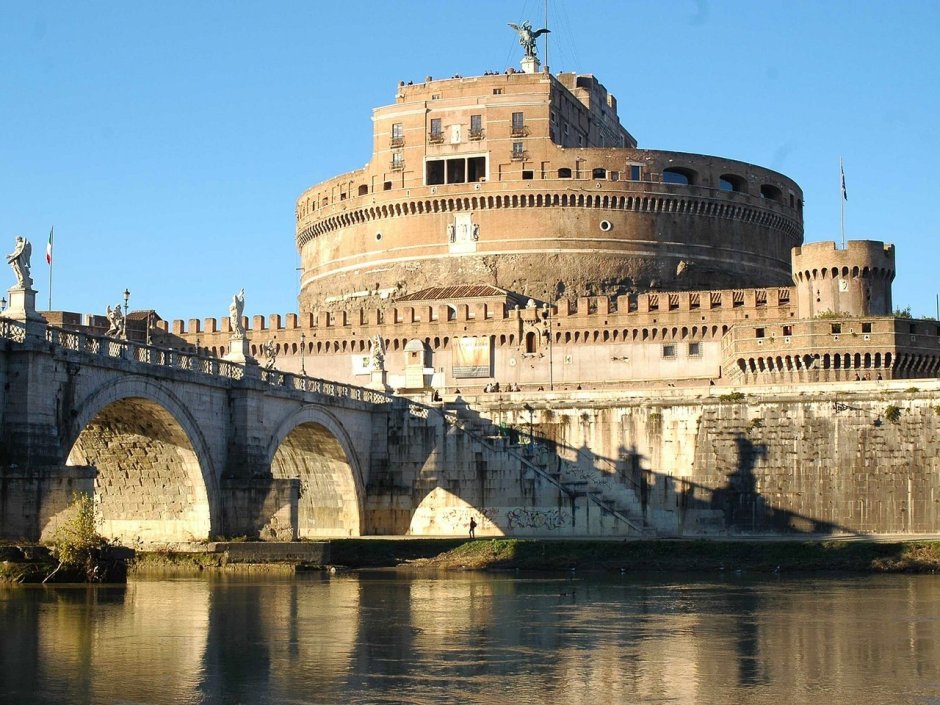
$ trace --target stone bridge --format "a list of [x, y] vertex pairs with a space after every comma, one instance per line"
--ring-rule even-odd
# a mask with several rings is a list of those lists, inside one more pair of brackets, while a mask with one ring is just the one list
[[2, 534], [8, 537], [34, 537], [48, 532], [74, 493], [94, 491], [106, 535], [128, 542], [164, 542], [202, 540], [215, 536], [261, 535], [270, 538], [359, 535], [362, 531], [364, 486], [372, 458], [384, 450], [373, 438], [374, 418], [386, 416], [390, 397], [373, 391], [173, 351], [48, 327], [39, 323], [0, 320], [0, 338], [6, 343], [0, 361], [0, 388], [2, 487]]
[[275, 540], [371, 534], [463, 535], [472, 515], [477, 519], [479, 535], [629, 533], [636, 527], [594, 497], [569, 487], [504, 443], [469, 429], [457, 413], [373, 390], [53, 327], [39, 321], [0, 320], [0, 538], [45, 539], [59, 525], [76, 493], [93, 495], [102, 522], [101, 533], [129, 545], [199, 541], [221, 536]]

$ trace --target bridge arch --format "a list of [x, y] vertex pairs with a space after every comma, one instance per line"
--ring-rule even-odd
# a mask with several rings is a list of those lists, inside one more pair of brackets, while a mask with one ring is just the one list
[[337, 536], [361, 536], [364, 490], [361, 469], [351, 441], [342, 424], [331, 413], [320, 407], [308, 405], [291, 413], [279, 424], [267, 452], [273, 477], [281, 479], [300, 479], [300, 495], [298, 503], [298, 534], [299, 538]]
[[125, 543], [165, 543], [207, 539], [220, 532], [220, 502], [216, 472], [207, 443], [188, 407], [172, 392], [156, 382], [135, 377], [122, 377], [97, 388], [75, 407], [62, 450], [64, 463], [70, 465], [88, 465], [96, 468], [95, 501], [102, 518], [102, 534]]

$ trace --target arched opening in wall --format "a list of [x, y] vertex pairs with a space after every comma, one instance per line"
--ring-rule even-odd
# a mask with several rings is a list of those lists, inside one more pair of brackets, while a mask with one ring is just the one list
[[359, 196], [363, 196], [368, 194], [368, 185], [364, 184], [358, 186], [358, 194]]
[[106, 405], [82, 429], [69, 452], [66, 464], [72, 466], [90, 466], [96, 469], [94, 501], [102, 521], [99, 531], [104, 536], [128, 545], [136, 543], [162, 543], [210, 539], [211, 523], [209, 496], [200, 463], [189, 436], [180, 423], [166, 408], [149, 398], [127, 397]]
[[534, 354], [537, 350], [536, 348], [537, 340], [536, 332], [530, 331], [525, 334], [525, 352], [529, 354]]
[[559, 179], [565, 178], [563, 179], [568, 179], [572, 177], [572, 170], [569, 168], [559, 168], [557, 174]]
[[664, 183], [683, 185], [694, 185], [697, 181], [697, 174], [694, 170], [682, 167], [671, 167], [663, 170], [662, 177]]
[[592, 171], [592, 179], [606, 179], [607, 173], [605, 168], [594, 168]]
[[763, 198], [780, 202], [782, 201], [782, 191], [775, 186], [768, 184], [763, 184], [760, 188], [760, 196]]
[[271, 462], [271, 472], [274, 479], [299, 479], [300, 487], [297, 516], [297, 532], [299, 538], [339, 536], [358, 536], [361, 532], [361, 512], [355, 472], [345, 451], [335, 435], [321, 423], [307, 421], [294, 427], [279, 444]]
[[719, 188], [724, 191], [735, 192], [746, 192], [747, 181], [743, 178], [735, 174], [722, 174], [719, 179]]

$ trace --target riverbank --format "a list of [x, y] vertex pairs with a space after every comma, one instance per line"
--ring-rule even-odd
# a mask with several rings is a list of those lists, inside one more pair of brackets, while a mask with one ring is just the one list
[[699, 571], [744, 570], [752, 572], [813, 572], [832, 571], [874, 573], [903, 572], [931, 573], [940, 572], [940, 541], [908, 541], [886, 542], [829, 540], [820, 541], [740, 540], [652, 540], [634, 541], [479, 539], [474, 541], [448, 540], [343, 539], [330, 542], [331, 563], [352, 568], [363, 568], [405, 565], [443, 569], [518, 570], [671, 571]]
[[[127, 561], [130, 575], [191, 575], [211, 571], [287, 572], [323, 569], [333, 570], [401, 567], [442, 570], [495, 570], [668, 571], [691, 572], [744, 571], [757, 573], [838, 572], [871, 573], [940, 573], [940, 541], [905, 541], [827, 540], [805, 541], [771, 540], [646, 540], [638, 541], [507, 539], [423, 539], [396, 537], [390, 538], [347, 539], [283, 544], [252, 542], [229, 544], [194, 544], [183, 549], [136, 553]], [[0, 582], [39, 582], [52, 570], [47, 551], [41, 547], [5, 547], [0, 550]]]

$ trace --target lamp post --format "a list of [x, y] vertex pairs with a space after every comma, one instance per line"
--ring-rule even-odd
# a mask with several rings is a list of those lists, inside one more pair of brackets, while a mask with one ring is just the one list
[[543, 303], [543, 320], [546, 324], [546, 333], [548, 338], [549, 360], [549, 389], [553, 392], [553, 335], [551, 313], [552, 315], [552, 306], [547, 303]]
[[305, 376], [304, 356], [305, 352], [305, 344], [306, 336], [302, 331], [300, 338], [301, 344], [300, 355], [301, 355], [300, 359], [301, 363], [300, 370], [302, 376]]
[[124, 307], [123, 334], [123, 339], [128, 341], [128, 335], [127, 318], [129, 310], [129, 300], [131, 293], [126, 287], [123, 293]]
[[197, 337], [195, 343], [195, 353], [198, 358], [200, 355], [200, 344], [201, 342], [199, 337]]
[[0, 298], [0, 312], [4, 311], [8, 303], [5, 297], [1, 297], [3, 298]]
[[527, 403], [523, 407], [524, 411], [528, 412], [529, 417], [528, 444], [530, 450], [532, 449], [533, 443], [533, 420], [534, 408]]
[[150, 346], [151, 342], [151, 331], [153, 311], [148, 311], [147, 317], [146, 328], [146, 345]]

